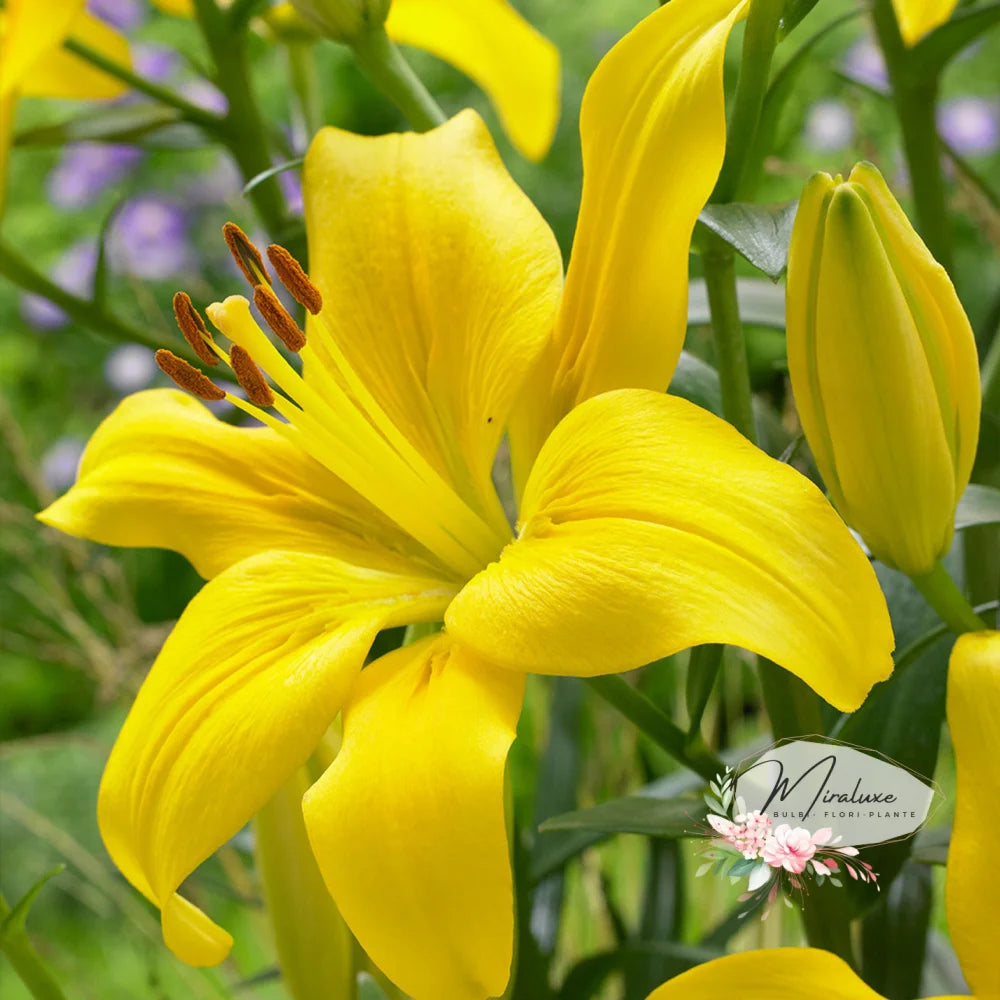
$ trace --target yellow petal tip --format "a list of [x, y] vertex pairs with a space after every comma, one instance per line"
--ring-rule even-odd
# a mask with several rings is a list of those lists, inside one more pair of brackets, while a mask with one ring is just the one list
[[203, 967], [218, 965], [229, 955], [233, 942], [232, 936], [216, 924], [203, 912], [175, 892], [163, 907], [161, 915], [162, 930], [165, 943], [181, 960], [192, 966]]

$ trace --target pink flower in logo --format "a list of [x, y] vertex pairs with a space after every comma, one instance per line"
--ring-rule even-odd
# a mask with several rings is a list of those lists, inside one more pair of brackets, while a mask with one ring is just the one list
[[770, 867], [782, 868], [792, 873], [798, 874], [803, 872], [816, 850], [816, 840], [829, 832], [825, 829], [818, 832], [815, 838], [804, 828], [792, 828], [787, 824], [780, 824], [764, 844], [762, 858]]

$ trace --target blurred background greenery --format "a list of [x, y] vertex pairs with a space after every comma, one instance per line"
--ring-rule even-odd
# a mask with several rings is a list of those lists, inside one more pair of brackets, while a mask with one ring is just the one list
[[[84, 441], [124, 394], [165, 382], [147, 346], [114, 342], [77, 327], [53, 306], [0, 280], [0, 630], [0, 859], [0, 889], [14, 901], [59, 861], [68, 867], [39, 894], [28, 926], [71, 998], [282, 997], [246, 832], [197, 872], [194, 892], [237, 939], [233, 957], [217, 971], [188, 970], [162, 946], [156, 914], [120, 877], [102, 848], [93, 811], [101, 768], [126, 708], [169, 628], [200, 583], [181, 557], [158, 551], [110, 551], [58, 535], [34, 522], [33, 514], [72, 483]], [[89, 296], [97, 266], [112, 308], [168, 347], [175, 343], [169, 298], [182, 287], [201, 303], [223, 297], [241, 285], [219, 234], [226, 218], [267, 241], [241, 191], [243, 182], [227, 154], [206, 146], [194, 130], [176, 125], [134, 145], [81, 142], [54, 146], [41, 127], [64, 122], [81, 109], [54, 101], [23, 101], [17, 130], [35, 137], [14, 151], [4, 237], [69, 291]], [[729, 888], [682, 874], [684, 850], [622, 835], [585, 852], [567, 868], [546, 909], [544, 892], [535, 893], [530, 930], [540, 951], [555, 954], [550, 976], [565, 996], [622, 995], [620, 978], [601, 987], [601, 963], [577, 964], [637, 932], [674, 921], [682, 888], [698, 899], [672, 937], [692, 946], [728, 911]], [[907, 179], [880, 56], [860, 16], [845, 20], [813, 49], [782, 116], [761, 189], [762, 201], [792, 200], [814, 168], [846, 172], [857, 159], [873, 160], [906, 205]], [[672, 764], [572, 681], [533, 680], [513, 763], [519, 815], [537, 818], [618, 795], [671, 774]], [[515, 5], [561, 49], [564, 109], [555, 144], [542, 164], [527, 163], [510, 147], [484, 97], [460, 74], [423, 53], [410, 53], [419, 73], [448, 113], [472, 104], [489, 122], [508, 167], [551, 223], [568, 258], [581, 182], [577, 116], [585, 82], [603, 53], [653, 6], [649, 0], [522, 0]], [[938, 126], [949, 148], [947, 171], [957, 239], [956, 283], [982, 345], [996, 331], [1000, 288], [1000, 207], [994, 195], [1000, 178], [999, 38], [995, 32], [953, 61], [944, 78]], [[93, 0], [91, 10], [128, 31], [138, 72], [166, 82], [210, 108], [225, 100], [198, 71], [208, 61], [195, 25], [154, 12], [143, 0]], [[347, 50], [325, 42], [315, 51], [325, 122], [377, 134], [404, 127], [399, 116], [360, 75]], [[253, 39], [254, 88], [290, 158], [301, 155], [306, 138], [293, 108], [286, 55], [262, 34]], [[723, 690], [706, 723], [722, 748], [750, 742], [765, 732], [750, 670], [731, 652]], [[781, 329], [753, 327], [748, 336], [755, 387], [780, 405], [785, 396], [784, 343]], [[685, 658], [649, 667], [639, 682], [683, 716]], [[823, 0], [779, 50], [779, 63], [827, 23], [857, 8], [848, 0]], [[647, 913], [641, 891], [652, 864], [672, 872], [667, 915]], [[786, 911], [740, 932], [758, 944], [794, 937], [796, 916]], [[9, 967], [0, 963], [0, 1000], [20, 1000], [28, 995]], [[297, 172], [289, 171], [278, 180], [294, 217], [301, 211]], [[710, 338], [693, 325], [687, 347], [711, 362]], [[557, 752], [567, 733], [574, 748], [567, 763]], [[938, 780], [948, 789], [950, 761], [945, 753]], [[735, 70], [740, 32], [729, 51]], [[670, 186], [670, 163], [663, 164], [663, 184]]]

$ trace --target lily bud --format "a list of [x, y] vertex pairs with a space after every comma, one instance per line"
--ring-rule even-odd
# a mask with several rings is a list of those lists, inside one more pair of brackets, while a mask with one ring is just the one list
[[384, 24], [389, 12], [391, 0], [291, 0], [292, 5], [301, 17], [323, 35], [336, 41], [348, 44]]
[[950, 279], [915, 232], [878, 171], [868, 163], [857, 164], [847, 181], [820, 173], [808, 181], [798, 210], [789, 253], [787, 300], [788, 359], [792, 385], [803, 429], [835, 506], [880, 560], [914, 577], [927, 574], [952, 543], [955, 506], [969, 480], [978, 438], [980, 395], [977, 355], [972, 331]]

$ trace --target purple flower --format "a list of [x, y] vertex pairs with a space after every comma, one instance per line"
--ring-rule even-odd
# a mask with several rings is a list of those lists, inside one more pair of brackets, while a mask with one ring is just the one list
[[842, 102], [831, 99], [817, 101], [808, 112], [805, 130], [805, 142], [816, 151], [827, 152], [842, 149], [850, 143], [854, 134], [854, 120], [850, 109]]
[[179, 65], [179, 57], [175, 51], [165, 47], [144, 43], [135, 43], [131, 48], [133, 67], [137, 74], [149, 80], [156, 82], [163, 82], [176, 73]]
[[302, 215], [304, 206], [301, 177], [297, 169], [288, 169], [277, 175], [286, 203], [290, 212], [297, 215]]
[[152, 350], [139, 344], [124, 344], [111, 351], [105, 360], [104, 369], [105, 378], [111, 387], [123, 395], [137, 391], [148, 386], [155, 376], [158, 370]]
[[849, 50], [844, 60], [843, 69], [848, 76], [861, 83], [879, 90], [888, 90], [888, 75], [886, 65], [881, 50], [870, 38], [865, 37], [856, 42]]
[[[64, 252], [50, 272], [51, 279], [62, 288], [77, 295], [88, 297], [96, 266], [97, 256], [97, 245], [88, 239], [73, 245]], [[42, 330], [58, 329], [70, 321], [64, 311], [45, 298], [31, 293], [23, 293], [21, 297], [21, 312], [26, 322], [35, 329]]]
[[43, 481], [53, 493], [60, 493], [69, 488], [76, 480], [80, 461], [85, 446], [83, 441], [74, 437], [64, 437], [57, 440], [43, 455], [41, 461], [41, 473]]
[[87, 7], [90, 13], [101, 20], [122, 31], [130, 31], [138, 27], [144, 20], [144, 11], [138, 0], [88, 0]]
[[193, 264], [193, 251], [188, 239], [188, 220], [182, 209], [175, 203], [154, 195], [144, 195], [129, 202], [123, 207], [113, 223], [109, 245], [110, 258], [116, 269], [143, 279], [162, 280], [183, 271]]
[[67, 146], [60, 162], [48, 177], [48, 188], [50, 200], [59, 207], [72, 209], [81, 208], [91, 203], [108, 187], [122, 180], [135, 166], [143, 156], [142, 151], [134, 146], [91, 142], [81, 142]]
[[937, 116], [938, 129], [943, 139], [960, 155], [983, 155], [995, 152], [1000, 144], [1000, 110], [997, 103], [980, 97], [966, 96], [947, 101], [940, 106]]
[[180, 93], [193, 104], [206, 111], [221, 115], [226, 114], [229, 108], [228, 101], [223, 93], [206, 79], [196, 79], [185, 83], [179, 88]]

